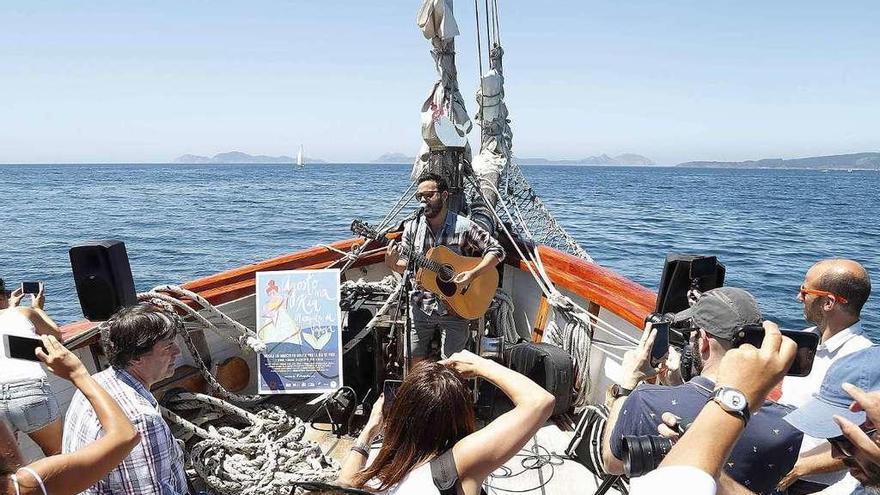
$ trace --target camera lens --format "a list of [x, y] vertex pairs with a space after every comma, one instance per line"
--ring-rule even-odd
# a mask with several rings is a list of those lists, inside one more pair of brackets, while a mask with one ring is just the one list
[[672, 447], [672, 440], [661, 436], [647, 436], [624, 436], [623, 442], [624, 458], [624, 468], [627, 476], [634, 477], [643, 475], [657, 468]]

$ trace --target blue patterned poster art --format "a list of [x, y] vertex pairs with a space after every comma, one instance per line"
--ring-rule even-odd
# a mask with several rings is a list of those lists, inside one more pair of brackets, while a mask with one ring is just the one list
[[259, 394], [272, 394], [324, 393], [336, 390], [342, 386], [342, 323], [340, 305], [340, 271], [336, 269], [322, 270], [301, 270], [262, 272], [256, 273], [256, 297], [258, 334], [266, 344], [266, 350], [258, 355]]

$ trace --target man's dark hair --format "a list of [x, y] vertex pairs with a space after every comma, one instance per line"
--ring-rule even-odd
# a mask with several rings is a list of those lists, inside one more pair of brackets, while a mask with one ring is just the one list
[[448, 185], [445, 179], [438, 175], [433, 173], [425, 173], [420, 175], [417, 181], [417, 185], [421, 183], [427, 181], [433, 181], [437, 184], [437, 188], [440, 193], [448, 191]]
[[822, 274], [817, 282], [817, 288], [843, 297], [847, 299], [847, 303], [841, 305], [847, 312], [855, 316], [859, 316], [862, 308], [866, 302], [871, 292], [871, 285], [870, 278], [866, 271], [862, 274], [858, 273], [854, 273], [848, 270], [837, 270], [831, 269]]
[[178, 317], [159, 307], [145, 302], [137, 305], [121, 309], [115, 313], [101, 331], [101, 343], [110, 363], [114, 368], [123, 369], [133, 361], [150, 352], [157, 342], [175, 337], [182, 325]]

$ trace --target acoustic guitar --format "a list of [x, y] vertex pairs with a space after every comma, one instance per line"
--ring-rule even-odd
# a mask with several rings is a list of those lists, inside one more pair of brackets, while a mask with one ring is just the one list
[[[451, 281], [457, 274], [475, 268], [483, 258], [462, 256], [443, 246], [432, 247], [426, 254], [412, 252], [408, 246], [401, 245], [402, 256], [410, 258], [418, 268], [416, 279], [420, 285], [440, 298], [452, 312], [466, 319], [476, 319], [486, 314], [498, 287], [499, 278], [497, 270], [487, 270], [475, 278], [466, 286]], [[352, 233], [376, 241], [383, 245], [387, 245], [389, 241], [384, 235], [380, 235], [373, 227], [363, 221], [355, 220], [351, 226]]]

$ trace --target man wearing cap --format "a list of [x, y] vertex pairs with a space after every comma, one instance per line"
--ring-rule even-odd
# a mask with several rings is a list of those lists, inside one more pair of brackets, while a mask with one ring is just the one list
[[[866, 270], [857, 262], [844, 259], [821, 260], [808, 270], [798, 293], [798, 299], [804, 306], [804, 318], [816, 326], [804, 330], [818, 334], [820, 338], [811, 373], [805, 377], [786, 377], [782, 383], [782, 394], [778, 402], [800, 408], [811, 399], [819, 389], [827, 372], [835, 361], [854, 352], [870, 347], [872, 343], [861, 327], [860, 312], [869, 296], [871, 288], [870, 278]], [[841, 480], [845, 474], [844, 465], [831, 457], [831, 447], [828, 442], [805, 435], [798, 462], [779, 486], [783, 489], [790, 487], [790, 494], [811, 493]]]
[[722, 492], [735, 493], [745, 490], [756, 493], [770, 493], [795, 463], [803, 434], [781, 419], [792, 409], [768, 401], [753, 415], [748, 414], [749, 405], [744, 404], [734, 407], [725, 400], [738, 392], [723, 387], [716, 389], [715, 380], [721, 359], [732, 347], [732, 339], [743, 326], [762, 323], [761, 313], [754, 298], [747, 292], [739, 288], [721, 287], [704, 293], [689, 309], [676, 314], [676, 320], [692, 319], [691, 343], [699, 375], [684, 384], [672, 387], [640, 383], [646, 377], [657, 372], [650, 365], [650, 351], [655, 332], [647, 325], [644, 337], [638, 347], [624, 356], [621, 381], [612, 388], [613, 401], [603, 440], [603, 459], [606, 471], [612, 474], [624, 474], [624, 436], [657, 435], [663, 412], [670, 412], [682, 419], [681, 424], [691, 424], [708, 401], [715, 401], [731, 414], [736, 415], [747, 424], [727, 461], [719, 483]]
[[[875, 429], [862, 410], [855, 412], [851, 410], [852, 398], [844, 388], [854, 386], [864, 391], [880, 391], [880, 369], [876, 366], [880, 358], [880, 347], [873, 346], [839, 359], [829, 368], [817, 393], [801, 407], [786, 416], [785, 420], [811, 437], [829, 441], [834, 458], [840, 461], [849, 469], [849, 473], [839, 481], [820, 492], [826, 495], [876, 493], [880, 488], [880, 466], [861, 458], [859, 453], [844, 434], [834, 416], [840, 417], [856, 425], [861, 425], [863, 430]], [[865, 491], [866, 486], [873, 491]], [[877, 432], [870, 432], [873, 436]]]

